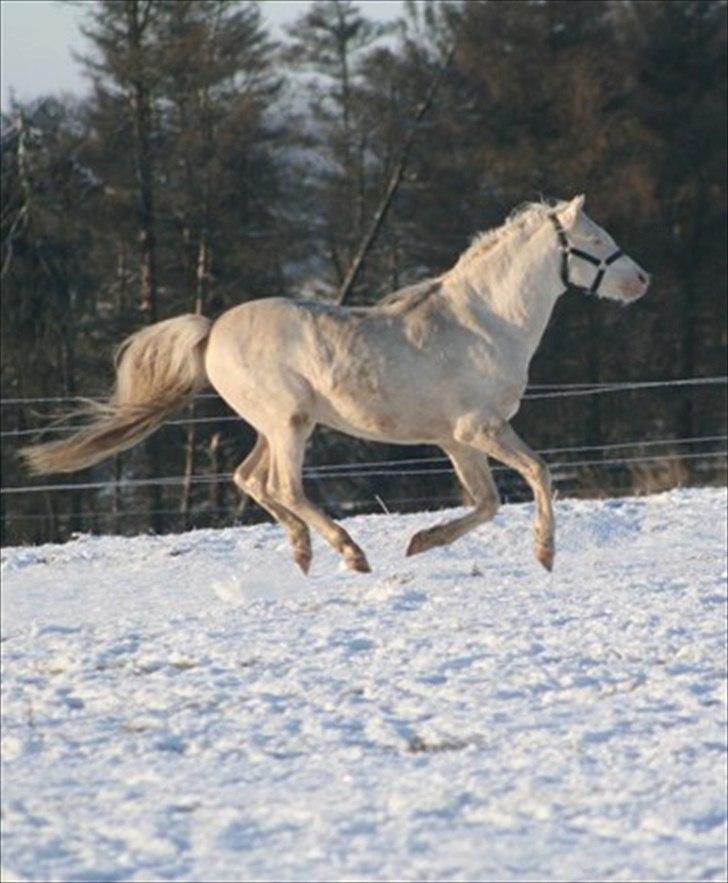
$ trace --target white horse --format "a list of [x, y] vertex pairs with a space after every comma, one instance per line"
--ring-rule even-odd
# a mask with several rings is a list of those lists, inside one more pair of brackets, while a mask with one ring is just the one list
[[316, 529], [341, 555], [349, 568], [366, 573], [368, 560], [346, 531], [306, 498], [301, 478], [305, 444], [317, 423], [363, 438], [394, 443], [439, 445], [448, 455], [475, 508], [469, 513], [413, 535], [407, 555], [449, 543], [493, 517], [500, 503], [487, 460], [491, 456], [519, 472], [532, 488], [536, 502], [535, 555], [549, 571], [554, 559], [554, 521], [549, 473], [545, 462], [520, 439], [508, 423], [516, 414], [527, 383], [528, 368], [558, 298], [569, 286], [629, 304], [647, 292], [648, 275], [583, 212], [584, 196], [553, 206], [532, 203], [514, 213], [501, 228], [479, 235], [448, 272], [390, 295], [374, 307], [352, 308], [281, 298], [257, 300], [230, 309], [213, 323], [200, 315], [185, 315], [152, 325], [130, 336], [116, 355], [117, 387], [107, 403], [91, 403], [94, 420], [68, 439], [27, 447], [21, 453], [34, 473], [76, 471], [131, 446], [158, 427], [209, 382], [225, 401], [259, 432], [256, 445], [234, 472], [233, 481], [279, 521], [289, 536], [295, 561], [307, 573], [312, 558], [309, 527]]

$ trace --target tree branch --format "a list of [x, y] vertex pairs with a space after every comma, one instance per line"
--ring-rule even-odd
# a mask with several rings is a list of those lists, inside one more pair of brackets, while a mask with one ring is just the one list
[[391, 175], [385, 192], [347, 272], [338, 294], [338, 304], [345, 304], [351, 294], [364, 262], [381, 228], [398, 189], [407, 166], [419, 124], [432, 106], [438, 89], [452, 60], [456, 47], [454, 42], [450, 47], [443, 62], [431, 83], [426, 95], [414, 115], [411, 127], [404, 140], [399, 159]]

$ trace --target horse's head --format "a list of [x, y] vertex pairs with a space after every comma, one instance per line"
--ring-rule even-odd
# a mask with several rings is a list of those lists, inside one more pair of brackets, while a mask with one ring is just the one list
[[561, 261], [561, 272], [563, 284], [583, 289], [599, 296], [627, 303], [637, 300], [646, 293], [649, 283], [649, 275], [631, 258], [620, 249], [610, 235], [587, 216], [583, 209], [585, 198], [581, 195], [568, 202], [562, 203], [554, 209], [550, 216], [555, 228], [562, 254]]

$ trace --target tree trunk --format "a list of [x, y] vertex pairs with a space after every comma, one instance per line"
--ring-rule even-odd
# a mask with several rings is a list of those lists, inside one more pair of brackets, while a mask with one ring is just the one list
[[[601, 382], [601, 369], [600, 333], [603, 333], [596, 310], [593, 305], [587, 305], [592, 308], [587, 310], [588, 341], [587, 352], [587, 382], [597, 384]], [[587, 423], [587, 444], [596, 445], [603, 441], [602, 413], [601, 403], [603, 398], [599, 395], [589, 396], [590, 402]], [[600, 459], [602, 451], [596, 449], [589, 454], [591, 459]]]
[[122, 462], [121, 455], [117, 454], [114, 458], [113, 463], [114, 478], [112, 500], [113, 529], [115, 533], [119, 533], [121, 522], [121, 494], [120, 483], [122, 472]]
[[119, 317], [124, 316], [127, 308], [127, 283], [128, 279], [127, 272], [127, 252], [126, 243], [123, 236], [119, 236], [117, 250], [116, 281], [116, 303], [117, 313]]
[[[210, 252], [207, 237], [207, 232], [203, 229], [199, 238], [196, 280], [195, 313], [202, 315], [207, 301], [209, 286], [209, 262]], [[184, 479], [180, 509], [181, 513], [185, 516], [185, 527], [187, 527], [191, 496], [192, 478], [194, 473], [196, 438], [196, 424], [192, 421], [188, 427], [186, 445]], [[190, 418], [194, 420], [195, 408], [194, 403], [190, 406]]]
[[[139, 0], [126, 0], [125, 8], [127, 21], [130, 59], [134, 67], [130, 77], [131, 85], [129, 96], [134, 134], [134, 154], [137, 182], [137, 207], [138, 237], [140, 248], [140, 308], [149, 324], [156, 322], [158, 317], [158, 304], [153, 160], [151, 145], [152, 126], [151, 113], [151, 99], [143, 40], [144, 31], [148, 24], [152, 5], [149, 1], [143, 8]], [[160, 485], [150, 485], [150, 524], [154, 532], [161, 532], [163, 528], [163, 493]], [[154, 435], [146, 442], [150, 476], [159, 477], [161, 473], [162, 456], [158, 436]]]
[[[216, 520], [222, 518], [224, 505], [223, 504], [224, 484], [216, 478], [210, 484], [210, 496], [209, 500], [213, 516]], [[220, 463], [221, 443], [221, 433], [218, 431], [213, 434], [210, 440], [209, 447], [209, 462], [210, 474], [217, 477], [221, 471]]]
[[135, 160], [137, 183], [137, 194], [140, 253], [140, 307], [150, 323], [156, 322], [158, 314], [154, 187], [154, 174], [151, 144], [151, 95], [145, 67], [146, 62], [143, 44], [143, 34], [149, 14], [141, 11], [139, 0], [128, 0], [126, 5], [130, 56], [136, 69], [132, 71], [129, 98], [133, 119]]

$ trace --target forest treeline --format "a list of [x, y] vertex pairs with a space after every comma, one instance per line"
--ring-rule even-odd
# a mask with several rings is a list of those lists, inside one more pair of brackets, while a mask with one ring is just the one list
[[[98, 0], [85, 4], [83, 66], [92, 86], [84, 97], [49, 95], [25, 104], [14, 100], [2, 119], [2, 541], [14, 543], [63, 538], [75, 531], [159, 531], [257, 520], [265, 515], [238, 495], [227, 478], [252, 444], [252, 432], [212, 395], [139, 447], [78, 475], [29, 480], [15, 451], [75, 399], [109, 391], [114, 346], [142, 325], [189, 311], [215, 317], [238, 302], [269, 296], [320, 298], [367, 304], [406, 284], [449, 268], [477, 231], [499, 225], [520, 202], [587, 193], [587, 212], [654, 276], [649, 295], [629, 310], [572, 292], [561, 298], [531, 370], [533, 385], [725, 376], [726, 328], [726, 5], [718, 0], [405, 3], [400, 22], [378, 23], [350, 0], [316, 0], [275, 40], [259, 4], [232, 0]], [[652, 388], [524, 402], [514, 425], [536, 449], [581, 448], [549, 457], [560, 462], [555, 482], [565, 493], [608, 494], [725, 480], [725, 386]], [[433, 449], [375, 445], [319, 430], [310, 443], [308, 464], [388, 462], [372, 474], [310, 476], [310, 493], [337, 514], [456, 503], [456, 483]], [[519, 499], [524, 487], [509, 473], [496, 474], [506, 499]], [[14, 493], [14, 488], [66, 484], [63, 492]], [[350, 271], [365, 239], [369, 246], [352, 284]], [[388, 194], [387, 212], [373, 226]], [[61, 416], [59, 434], [73, 421]]]

